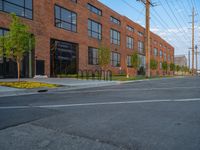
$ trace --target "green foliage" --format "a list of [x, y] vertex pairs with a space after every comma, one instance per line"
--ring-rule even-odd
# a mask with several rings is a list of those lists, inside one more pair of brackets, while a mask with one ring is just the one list
[[15, 14], [11, 14], [12, 20], [12, 21], [9, 27], [9, 32], [7, 32], [7, 34], [2, 37], [0, 37], [0, 45], [4, 45], [1, 47], [0, 48], [0, 52], [1, 56], [3, 53], [6, 58], [10, 58], [18, 63], [18, 79], [20, 79], [20, 66], [21, 62], [23, 59], [25, 54], [33, 49], [35, 44], [35, 41], [33, 37], [29, 32], [28, 26], [23, 24], [20, 20]]
[[187, 73], [185, 72], [189, 72], [189, 68], [186, 66], [182, 66], [181, 69], [181, 71]]
[[174, 63], [170, 63], [170, 71], [175, 71], [175, 64]]
[[176, 70], [178, 73], [181, 69], [182, 68], [178, 65], [176, 65]]
[[140, 65], [140, 59], [137, 53], [138, 52], [134, 52], [132, 56], [131, 57], [131, 65], [132, 65], [134, 69], [138, 69]]
[[166, 70], [167, 72], [168, 66], [167, 62], [163, 62], [162, 64], [162, 68], [165, 72]]
[[102, 48], [101, 46], [98, 50], [98, 62], [99, 66], [103, 67], [101, 68], [107, 67], [110, 62], [110, 50], [107, 48], [102, 46]]
[[156, 70], [158, 66], [158, 64], [156, 60], [152, 59], [150, 61], [150, 67], [152, 70]]

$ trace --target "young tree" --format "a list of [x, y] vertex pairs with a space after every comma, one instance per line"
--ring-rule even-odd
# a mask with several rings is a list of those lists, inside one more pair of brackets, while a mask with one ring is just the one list
[[175, 71], [175, 64], [174, 63], [170, 63], [170, 71]]
[[13, 60], [16, 61], [17, 65], [18, 75], [18, 81], [20, 81], [20, 73], [21, 63], [25, 55], [33, 49], [34, 44], [34, 40], [33, 36], [29, 32], [28, 26], [23, 24], [20, 20], [15, 14], [11, 14], [12, 20], [12, 21], [9, 27], [9, 31], [5, 36], [1, 37], [0, 38], [0, 45], [3, 45], [3, 47], [0, 47], [0, 54], [5, 56], [5, 57]]
[[134, 52], [131, 57], [131, 65], [132, 65], [134, 69], [138, 69], [140, 65], [140, 59], [137, 53], [138, 52]]
[[176, 65], [176, 69], [177, 73], [180, 71], [181, 67], [178, 65]]
[[155, 59], [151, 59], [150, 62], [150, 67], [152, 70], [156, 70], [158, 66], [158, 64], [156, 60]]
[[167, 74], [168, 66], [167, 62], [163, 62], [162, 64], [162, 68]]
[[102, 70], [104, 69], [109, 65], [110, 61], [110, 50], [108, 48], [101, 46], [98, 50], [98, 63]]

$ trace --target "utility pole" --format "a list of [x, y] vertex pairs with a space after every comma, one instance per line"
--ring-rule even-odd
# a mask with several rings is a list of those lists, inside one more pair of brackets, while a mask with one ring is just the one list
[[192, 75], [194, 75], [194, 17], [195, 15], [194, 8], [193, 6], [192, 15]]
[[195, 47], [196, 53], [195, 51], [196, 57], [196, 73], [197, 75], [198, 65], [198, 50], [197, 52], [198, 48], [196, 44]]
[[190, 70], [190, 49], [188, 52], [188, 67]]
[[151, 0], [136, 0], [139, 1], [143, 2], [146, 8], [146, 23], [145, 38], [145, 48], [146, 64], [146, 77], [149, 78], [151, 76], [150, 71], [150, 5], [154, 6], [153, 5], [150, 1]]
[[150, 78], [149, 77], [151, 76], [150, 71], [150, 4], [149, 0], [146, 0], [146, 31], [145, 35], [146, 33], [145, 45], [146, 61], [146, 77]]

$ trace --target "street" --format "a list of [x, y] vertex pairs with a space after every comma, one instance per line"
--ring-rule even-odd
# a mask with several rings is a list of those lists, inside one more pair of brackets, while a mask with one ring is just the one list
[[187, 77], [185, 78], [173, 78], [144, 81], [97, 88], [90, 88], [77, 90], [49, 92], [23, 96], [1, 97], [0, 100], [0, 150], [200, 150], [200, 77]]

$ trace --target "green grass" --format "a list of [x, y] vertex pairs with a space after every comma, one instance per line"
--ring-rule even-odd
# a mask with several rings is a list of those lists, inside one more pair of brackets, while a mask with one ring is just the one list
[[59, 87], [59, 85], [53, 84], [52, 84], [37, 82], [22, 81], [20, 82], [0, 82], [0, 86], [3, 86], [16, 88], [27, 89], [40, 88], [44, 87], [53, 88]]

